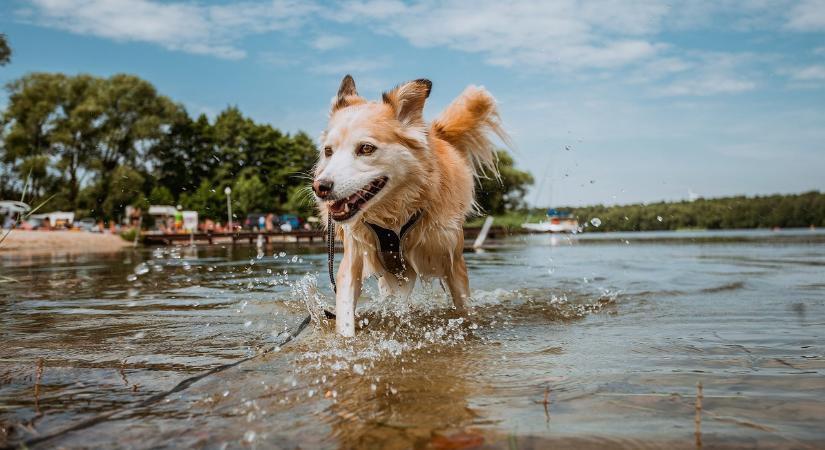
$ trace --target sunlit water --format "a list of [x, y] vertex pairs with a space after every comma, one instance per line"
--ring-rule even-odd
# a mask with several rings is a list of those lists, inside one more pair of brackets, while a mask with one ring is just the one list
[[[335, 336], [330, 322], [310, 325], [294, 342], [276, 347], [308, 314], [332, 308], [323, 249], [232, 247], [147, 249], [108, 255], [2, 257], [2, 275], [15, 280], [0, 284], [0, 446], [13, 446], [99, 416], [97, 423], [38, 444], [43, 447], [222, 448], [526, 448], [566, 447], [689, 448], [697, 446], [694, 418], [697, 382], [704, 386], [700, 440], [705, 447], [819, 447], [825, 439], [825, 233], [803, 230], [777, 232], [591, 234], [578, 237], [521, 236], [495, 242], [487, 252], [467, 254], [475, 307], [468, 318], [454, 315], [439, 283], [419, 287], [410, 303], [378, 300], [373, 281], [359, 304], [357, 338], [345, 342]], [[138, 403], [204, 370], [258, 354], [249, 361], [208, 377], [158, 402], [137, 408]]]

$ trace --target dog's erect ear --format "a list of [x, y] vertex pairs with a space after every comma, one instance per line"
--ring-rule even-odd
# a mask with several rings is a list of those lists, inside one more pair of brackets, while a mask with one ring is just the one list
[[347, 74], [342, 80], [337, 94], [332, 103], [331, 114], [338, 110], [351, 105], [363, 102], [363, 100], [358, 95], [353, 77], [351, 75]]
[[394, 89], [383, 94], [383, 102], [393, 108], [398, 120], [405, 126], [423, 123], [423, 109], [425, 101], [431, 91], [432, 84], [430, 80], [424, 79], [418, 79], [398, 86]]
[[340, 98], [352, 95], [353, 97], [358, 95], [353, 77], [348, 74], [342, 79], [337, 95]]

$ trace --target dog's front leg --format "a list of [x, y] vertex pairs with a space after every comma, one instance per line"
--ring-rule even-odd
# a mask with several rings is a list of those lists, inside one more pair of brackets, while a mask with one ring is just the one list
[[336, 296], [336, 330], [339, 335], [347, 337], [355, 336], [355, 308], [361, 292], [363, 271], [363, 256], [357, 252], [352, 241], [345, 238], [344, 245], [344, 254], [336, 276], [337, 291]]
[[465, 260], [463, 254], [463, 234], [454, 252], [451, 265], [446, 278], [447, 283], [456, 311], [462, 314], [466, 314], [466, 303], [469, 299], [470, 292], [469, 287], [469, 279]]

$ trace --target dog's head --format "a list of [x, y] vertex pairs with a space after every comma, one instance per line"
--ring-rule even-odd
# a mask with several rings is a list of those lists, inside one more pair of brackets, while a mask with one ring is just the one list
[[431, 89], [431, 82], [424, 79], [407, 82], [383, 94], [381, 102], [369, 102], [358, 95], [353, 78], [348, 75], [343, 79], [337, 95], [333, 98], [329, 122], [320, 140], [319, 159], [316, 166], [313, 187], [320, 209], [337, 222], [347, 222], [359, 216], [387, 217], [395, 209], [411, 204], [417, 199], [426, 183], [426, 164], [424, 153], [428, 151], [426, 124], [423, 119], [423, 107]]

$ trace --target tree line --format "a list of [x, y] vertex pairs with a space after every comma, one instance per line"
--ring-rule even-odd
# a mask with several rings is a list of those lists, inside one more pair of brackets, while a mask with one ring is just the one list
[[[739, 196], [710, 199], [700, 198], [694, 201], [666, 202], [612, 206], [600, 205], [557, 209], [570, 212], [577, 217], [581, 226], [587, 225], [587, 231], [647, 231], [697, 229], [717, 230], [722, 229], [734, 229], [818, 227], [825, 227], [825, 193], [813, 191], [799, 194], [783, 195], [779, 194], [753, 197]], [[600, 224], [597, 228], [593, 222]]]
[[[316, 143], [304, 132], [289, 134], [247, 117], [236, 107], [228, 107], [211, 120], [202, 114], [193, 119], [182, 105], [159, 93], [151, 83], [132, 75], [118, 74], [107, 78], [83, 74], [74, 76], [57, 73], [31, 73], [7, 84], [8, 102], [0, 117], [0, 199], [18, 199], [22, 196], [32, 205], [47, 202], [42, 209], [74, 211], [80, 216], [106, 220], [119, 219], [128, 205], [146, 208], [149, 204], [179, 205], [199, 212], [201, 218], [223, 219], [226, 211], [225, 187], [232, 187], [233, 210], [240, 216], [252, 212], [311, 214], [313, 204], [308, 185], [317, 155]], [[521, 206], [526, 187], [533, 182], [530, 174], [516, 170], [508, 154], [500, 152], [502, 183], [483, 180], [479, 186], [481, 207], [493, 214]]]

